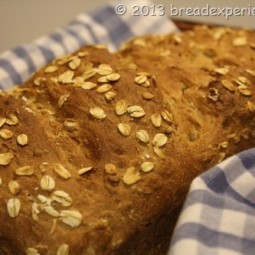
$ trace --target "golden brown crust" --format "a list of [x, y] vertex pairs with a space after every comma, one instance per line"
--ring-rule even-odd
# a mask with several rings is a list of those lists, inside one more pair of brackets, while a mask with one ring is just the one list
[[[0, 121], [2, 133], [0, 142], [0, 175], [2, 182], [0, 189], [0, 236], [3, 250], [15, 247], [19, 254], [75, 255], [82, 254], [86, 255], [159, 254], [166, 250], [161, 238], [165, 235], [164, 244], [166, 244], [169, 236], [167, 229], [174, 225], [173, 220], [182, 203], [191, 181], [197, 175], [228, 156], [253, 146], [254, 128], [254, 87], [255, 77], [251, 71], [255, 56], [254, 50], [249, 44], [255, 37], [253, 32], [228, 30], [212, 30], [202, 27], [181, 36], [173, 35], [162, 37], [143, 37], [129, 42], [124, 50], [114, 55], [99, 47], [85, 47], [70, 56], [56, 60], [35, 74], [28, 82], [8, 93], [2, 93], [0, 97]], [[243, 39], [235, 40], [238, 37], [247, 37], [247, 45], [230, 46], [234, 39], [235, 44], [244, 44]], [[250, 57], [240, 58], [244, 48]]]

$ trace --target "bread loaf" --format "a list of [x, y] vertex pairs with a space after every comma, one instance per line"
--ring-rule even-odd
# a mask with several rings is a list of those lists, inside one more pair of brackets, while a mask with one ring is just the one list
[[254, 145], [254, 121], [255, 73], [253, 69], [255, 57], [254, 45], [255, 39], [254, 33], [249, 31], [199, 27], [192, 32], [187, 32], [182, 35], [151, 36], [134, 39], [126, 44], [120, 52], [113, 54], [101, 46], [84, 47], [72, 55], [57, 59], [36, 73], [26, 83], [0, 95], [0, 254], [83, 255], [124, 255], [165, 254], [176, 217], [192, 179], [200, 173], [231, 155]]

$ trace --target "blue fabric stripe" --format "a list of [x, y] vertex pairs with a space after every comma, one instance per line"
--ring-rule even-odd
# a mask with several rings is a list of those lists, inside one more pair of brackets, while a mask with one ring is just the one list
[[12, 66], [10, 62], [4, 59], [0, 59], [0, 68], [1, 68], [8, 73], [9, 76], [13, 83], [16, 84], [18, 83], [19, 85], [22, 81], [21, 76], [17, 73], [16, 69]]
[[87, 44], [85, 40], [83, 40], [85, 39], [81, 37], [78, 33], [73, 30], [70, 29], [72, 28], [67, 28], [66, 31], [74, 37], [77, 41], [79, 45], [79, 46], [83, 46], [83, 45]]
[[[235, 251], [236, 252], [240, 252], [247, 255], [254, 255], [255, 240], [251, 240], [244, 237], [240, 238], [240, 237], [233, 235], [236, 233], [230, 234], [216, 231], [208, 228], [202, 225], [195, 223], [188, 223], [180, 226], [174, 240], [173, 239], [172, 245], [179, 241], [186, 238], [190, 239], [192, 237], [197, 239], [193, 239], [200, 242], [206, 246], [214, 248], [220, 247]], [[196, 254], [197, 255], [201, 255], [210, 254], [208, 250], [204, 251], [203, 247], [200, 246], [200, 248]], [[188, 251], [188, 246], [187, 249], [187, 254], [189, 254]]]
[[94, 41], [89, 43], [91, 44], [93, 43], [95, 44], [99, 44], [99, 41], [91, 26], [91, 25], [85, 23], [79, 20], [75, 20], [70, 23], [72, 25], [77, 25], [75, 24], [81, 25], [86, 28], [93, 40]]
[[99, 12], [98, 10], [90, 13], [91, 17], [98, 23], [102, 24], [107, 30], [112, 42], [113, 42], [116, 47], [119, 47], [122, 41], [125, 40], [133, 35], [129, 27], [126, 23], [122, 21], [118, 15], [116, 15], [114, 8], [110, 6], [106, 6]]
[[255, 148], [248, 150], [243, 152], [239, 154], [239, 157], [242, 163], [247, 170], [253, 170], [254, 173], [255, 171]]
[[28, 51], [21, 47], [16, 47], [18, 48], [13, 49], [13, 52], [20, 58], [25, 61], [28, 68], [29, 73], [33, 73], [36, 69], [36, 68], [30, 56], [29, 55]]
[[245, 203], [241, 204], [240, 203], [239, 201], [234, 201], [232, 197], [231, 196], [215, 194], [210, 191], [196, 189], [189, 193], [189, 196], [184, 207], [187, 208], [195, 204], [200, 203], [204, 205], [207, 205], [211, 207], [216, 208], [220, 210], [221, 212], [222, 208], [238, 212], [241, 212], [251, 216], [255, 216], [255, 205], [253, 204], [249, 201], [248, 208], [247, 206], [247, 202], [248, 201], [244, 200]]
[[41, 52], [45, 60], [45, 63], [47, 63], [51, 61], [55, 58], [55, 55], [53, 51], [49, 49], [42, 46], [37, 46], [38, 48]]
[[248, 200], [237, 193], [230, 185], [227, 181], [225, 174], [219, 167], [214, 167], [214, 168], [210, 170], [210, 174], [208, 171], [207, 173], [202, 175], [201, 177], [205, 182], [207, 186], [209, 189], [217, 194], [227, 195], [238, 201], [242, 203], [244, 203], [250, 206], [255, 207], [255, 204], [252, 203]]
[[64, 44], [62, 35], [58, 32], [52, 34], [48, 37], [53, 40], [57, 43], [61, 45], [65, 52], [66, 54], [68, 51], [65, 45]]

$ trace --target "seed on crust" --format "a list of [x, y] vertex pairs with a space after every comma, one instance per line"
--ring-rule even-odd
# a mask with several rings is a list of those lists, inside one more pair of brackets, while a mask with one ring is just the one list
[[93, 116], [95, 119], [102, 120], [106, 118], [106, 115], [103, 109], [99, 107], [93, 107], [89, 109], [89, 111], [92, 117]]
[[42, 83], [46, 81], [46, 78], [44, 77], [36, 77], [33, 82], [33, 83], [35, 86], [39, 86], [43, 84]]
[[39, 194], [37, 197], [40, 202], [45, 205], [46, 204], [47, 205], [51, 205], [51, 201], [52, 203], [51, 199], [43, 195]]
[[69, 171], [61, 164], [55, 164], [54, 168], [54, 172], [60, 177], [64, 179], [66, 179], [66, 180], [71, 178], [71, 175]]
[[234, 39], [232, 43], [234, 46], [243, 46], [247, 45], [248, 42], [246, 37], [238, 37]]
[[71, 206], [73, 202], [72, 199], [69, 194], [62, 190], [57, 190], [53, 192], [51, 196], [52, 201], [61, 204], [61, 206], [66, 207], [67, 207]]
[[55, 181], [51, 176], [47, 175], [43, 176], [40, 182], [40, 186], [42, 190], [51, 191], [55, 188]]
[[123, 123], [119, 123], [117, 127], [118, 127], [119, 132], [124, 136], [129, 136], [131, 133], [131, 126], [129, 124]]
[[149, 162], [143, 162], [141, 165], [141, 170], [144, 172], [149, 172], [153, 170], [155, 166], [156, 165], [152, 162], [147, 161]]
[[39, 209], [39, 205], [35, 202], [33, 202], [31, 208], [32, 217], [34, 221], [39, 221], [38, 213], [39, 214], [40, 213]]
[[17, 217], [20, 211], [21, 205], [21, 203], [19, 199], [15, 198], [12, 198], [8, 200], [7, 205], [7, 210], [10, 217], [13, 218]]
[[150, 139], [149, 136], [148, 132], [145, 130], [141, 130], [143, 129], [139, 130], [136, 132], [136, 138], [140, 141], [146, 144], [148, 143]]
[[135, 83], [139, 85], [140, 85], [144, 84], [147, 80], [147, 76], [141, 75], [137, 76], [135, 78]]
[[128, 106], [127, 102], [123, 99], [121, 100], [120, 100], [116, 103], [115, 108], [115, 113], [119, 116], [124, 115], [127, 111]]
[[165, 145], [166, 144], [168, 139], [166, 135], [162, 133], [157, 133], [159, 134], [156, 134], [152, 142], [153, 145], [157, 147], [161, 147]]
[[0, 132], [0, 137], [4, 139], [9, 139], [13, 136], [13, 132], [7, 129], [1, 129]]
[[113, 175], [117, 174], [117, 169], [115, 165], [111, 163], [109, 163], [105, 165], [105, 172], [108, 174]]
[[104, 84], [100, 86], [99, 86], [96, 91], [98, 92], [96, 93], [101, 93], [99, 94], [105, 93], [112, 89], [112, 85], [108, 84]]
[[161, 115], [163, 119], [167, 122], [171, 124], [173, 121], [173, 116], [172, 115], [169, 111], [165, 110], [161, 112]]
[[10, 114], [8, 118], [6, 120], [6, 124], [12, 126], [14, 126], [18, 124], [18, 119], [16, 115], [12, 114]]
[[10, 152], [6, 152], [8, 153], [4, 153], [0, 154], [0, 165], [5, 166], [11, 163], [11, 162], [14, 157], [14, 155]]
[[120, 74], [118, 73], [112, 73], [108, 75], [107, 74], [106, 79], [110, 82], [118, 81], [120, 78]]
[[85, 81], [91, 78], [96, 75], [97, 72], [95, 68], [92, 68], [88, 70], [83, 73], [82, 76], [84, 80]]
[[28, 144], [28, 136], [25, 134], [21, 134], [17, 136], [17, 141], [19, 145], [24, 146]]
[[123, 177], [123, 179], [122, 179], [125, 184], [130, 185], [131, 185], [137, 182], [141, 179], [141, 175], [140, 175], [139, 171], [138, 171], [133, 167], [129, 167], [126, 171]]
[[90, 90], [98, 86], [97, 85], [96, 83], [87, 81], [88, 82], [84, 82], [80, 84], [80, 86], [81, 88], [86, 90]]
[[151, 121], [154, 127], [159, 128], [161, 126], [162, 122], [162, 118], [160, 114], [156, 113], [151, 116]]
[[244, 70], [251, 75], [255, 77], [255, 70], [248, 69]]
[[92, 170], [94, 168], [91, 166], [87, 167], [85, 167], [80, 169], [78, 172], [79, 175], [82, 175]]
[[15, 180], [11, 180], [10, 182], [9, 180], [8, 186], [9, 190], [13, 195], [17, 195], [19, 192], [20, 194], [20, 192], [22, 188], [20, 184], [16, 181]]
[[60, 246], [57, 251], [57, 254], [55, 255], [69, 255], [69, 245], [65, 244], [64, 244], [60, 245]]
[[71, 83], [73, 82], [74, 72], [70, 70], [69, 70], [65, 71], [65, 72], [58, 76], [58, 82], [65, 84]]
[[228, 141], [225, 141], [219, 144], [220, 149], [221, 148], [226, 149], [230, 146], [229, 145]]
[[249, 101], [247, 103], [247, 108], [248, 108], [250, 112], [255, 112], [255, 104], [253, 102]]
[[78, 52], [77, 56], [78, 54], [78, 58], [79, 56], [81, 58], [89, 55], [89, 52], [85, 51], [82, 51]]
[[40, 255], [38, 251], [35, 249], [30, 247], [26, 249], [26, 255]]
[[112, 91], [109, 91], [105, 93], [105, 97], [107, 101], [110, 101], [114, 99], [116, 95], [116, 93]]
[[251, 91], [247, 85], [241, 85], [237, 88], [239, 92], [239, 93], [245, 96], [251, 96], [252, 95]]
[[61, 95], [58, 101], [58, 107], [61, 108], [66, 101], [67, 101], [69, 96], [71, 95], [69, 94], [63, 94], [65, 95]]
[[155, 97], [154, 96], [153, 94], [149, 92], [146, 92], [142, 94], [142, 97], [146, 100], [151, 100]]
[[166, 159], [166, 155], [164, 154], [160, 148], [155, 146], [153, 149], [154, 153], [160, 158], [162, 159]]
[[42, 209], [48, 214], [53, 217], [59, 217], [60, 216], [59, 212], [50, 205], [45, 205], [47, 206], [43, 206]]
[[63, 124], [66, 130], [71, 131], [77, 130], [79, 129], [79, 125], [76, 120], [75, 120], [71, 118], [67, 118], [66, 120], [65, 118], [64, 124]]
[[16, 169], [15, 170], [15, 174], [19, 176], [30, 176], [34, 174], [34, 166], [22, 166], [24, 167], [20, 167]]
[[136, 118], [140, 118], [144, 116], [145, 114], [145, 113], [144, 109], [140, 106], [136, 105], [131, 105], [133, 106], [129, 106], [127, 109], [128, 112], [130, 116]]
[[78, 211], [72, 210], [62, 210], [60, 213], [60, 218], [62, 222], [72, 227], [78, 227], [82, 222], [83, 218], [82, 214]]
[[68, 63], [68, 65], [71, 70], [75, 70], [80, 66], [81, 62], [81, 61], [78, 57], [74, 57], [76, 58], [72, 58], [74, 59]]
[[235, 91], [235, 87], [230, 81], [226, 80], [222, 80], [221, 82], [224, 88], [231, 92], [234, 92]]
[[222, 68], [217, 68], [213, 71], [216, 73], [221, 75], [225, 75], [229, 72], [229, 68], [228, 67], [224, 67]]
[[6, 118], [0, 117], [0, 129], [6, 122]]
[[52, 66], [47, 66], [44, 71], [46, 73], [52, 73], [57, 71], [58, 70], [58, 66], [54, 65], [50, 65]]
[[236, 79], [239, 81], [243, 84], [250, 85], [251, 83], [249, 79], [243, 76], [240, 76]]
[[113, 71], [111, 67], [107, 64], [101, 64], [98, 66], [97, 73], [100, 75], [105, 76], [111, 74]]

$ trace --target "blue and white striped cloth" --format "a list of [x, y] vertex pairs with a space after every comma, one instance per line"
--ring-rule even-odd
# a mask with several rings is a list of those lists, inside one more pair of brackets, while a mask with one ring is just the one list
[[[169, 250], [168, 255], [238, 255], [242, 254], [255, 255], [255, 149], [251, 149], [226, 160], [217, 166], [198, 177], [193, 181], [185, 204], [178, 222]], [[5, 90], [28, 79], [33, 72], [56, 57], [73, 52], [81, 46], [88, 44], [106, 44], [113, 51], [119, 47], [122, 41], [126, 40], [135, 35], [142, 35], [150, 33], [158, 33], [162, 34], [177, 30], [174, 24], [165, 17], [159, 16], [133, 16], [128, 12], [122, 16], [118, 16], [115, 12], [116, 2], [108, 4], [89, 13], [82, 13], [72, 20], [66, 27], [58, 29], [49, 36], [44, 36], [27, 45], [20, 46], [0, 54], [0, 88]], [[138, 1], [130, 0], [124, 2], [129, 11], [133, 5], [137, 5]], [[139, 5], [150, 5], [150, 1], [140, 0]]]
[[190, 191], [179, 219], [171, 245], [169, 255], [184, 255], [188, 254], [205, 255], [241, 255], [239, 254], [251, 255], [255, 255], [255, 149], [251, 149], [227, 159], [220, 164], [195, 179], [190, 187]]
[[49, 35], [41, 37], [30, 44], [21, 46], [5, 52], [0, 55], [0, 88], [4, 90], [11, 88], [15, 84], [19, 84], [25, 81], [35, 71], [58, 56], [73, 52], [83, 45], [94, 44], [106, 44], [111, 51], [115, 50], [120, 46], [121, 42], [133, 36], [154, 33], [162, 34], [176, 30], [176, 26], [165, 17], [155, 16], [148, 16], [144, 17], [131, 15], [132, 6], [140, 4], [141, 6], [151, 4], [149, 1], [144, 0], [136, 1], [133, 0], [129, 1], [123, 1], [128, 11], [124, 16], [118, 16], [115, 11], [117, 4], [115, 1], [88, 13], [82, 13], [72, 20], [66, 27], [57, 29], [56, 31]]

